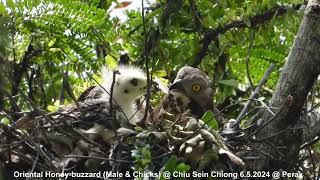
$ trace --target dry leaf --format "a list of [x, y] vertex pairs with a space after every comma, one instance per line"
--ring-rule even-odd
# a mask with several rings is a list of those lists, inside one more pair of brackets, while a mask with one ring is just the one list
[[225, 148], [220, 148], [219, 153], [220, 154], [226, 154], [234, 164], [241, 166], [244, 166], [245, 164], [242, 159], [241, 159], [231, 152], [227, 150], [223, 149]]

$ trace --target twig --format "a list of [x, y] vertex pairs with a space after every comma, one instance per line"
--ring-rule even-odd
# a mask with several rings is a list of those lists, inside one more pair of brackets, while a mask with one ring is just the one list
[[74, 155], [63, 155], [63, 157], [68, 158], [79, 158], [92, 159], [103, 160], [107, 161], [111, 161], [119, 163], [133, 163], [133, 161], [124, 160], [120, 160], [107, 158], [100, 157], [90, 156]]
[[[94, 78], [86, 71], [76, 64], [75, 64], [78, 68], [82, 70], [82, 72], [85, 72], [88, 77], [92, 80], [101, 88], [111, 97], [112, 97], [108, 90], [107, 90]], [[119, 107], [119, 105], [114, 98], [112, 98], [114, 102], [118, 107], [119, 109], [126, 119], [127, 121], [128, 119], [128, 117], [127, 116], [121, 107], [120, 105]], [[60, 50], [64, 53], [65, 56], [71, 60], [73, 60], [68, 56], [69, 55], [65, 53], [63, 49]]]
[[36, 152], [38, 152], [44, 157], [44, 161], [48, 163], [54, 170], [56, 172], [58, 172], [58, 168], [53, 164], [52, 160], [43, 150], [40, 146], [41, 145], [36, 144], [38, 143], [36, 142], [31, 138], [30, 137], [30, 142], [34, 145], [34, 149], [38, 151]]
[[316, 143], [320, 140], [320, 137], [319, 136], [315, 138], [309, 142], [305, 143], [301, 146], [300, 145], [300, 150], [301, 150]]
[[75, 103], [79, 110], [81, 110], [81, 109], [77, 100], [70, 85], [68, 76], [68, 72], [67, 70], [64, 74], [63, 72], [63, 79], [62, 83], [63, 81], [62, 87], [64, 87], [64, 88], [67, 92], [67, 93], [69, 96], [73, 101]]
[[[107, 88], [105, 88], [94, 78], [88, 73], [85, 71], [84, 71], [88, 77], [94, 81], [100, 88], [102, 88], [104, 92], [105, 92], [110, 96], [111, 96], [108, 90], [105, 89]], [[114, 102], [118, 107], [116, 108], [119, 108], [120, 112], [123, 114], [126, 119], [126, 120], [130, 120], [129, 119], [126, 114], [121, 107], [120, 105], [119, 107], [119, 105], [114, 98], [112, 98]]]
[[101, 148], [102, 146], [94, 141], [90, 139], [77, 130], [73, 128], [72, 127], [72, 131], [77, 135], [79, 135], [79, 139], [80, 139], [97, 147]]
[[[35, 103], [28, 97], [22, 92], [20, 92], [20, 93], [24, 99], [28, 101], [34, 109], [40, 113], [46, 120], [48, 120], [49, 123], [54, 124], [55, 124], [49, 116], [40, 109], [39, 109]], [[60, 131], [61, 130], [63, 132], [65, 132], [67, 134], [63, 129], [58, 127]]]
[[[38, 152], [40, 152], [44, 158], [45, 161], [53, 167], [55, 171], [59, 170], [53, 165], [52, 160], [47, 155], [35, 141], [31, 138], [30, 137], [30, 142], [32, 142], [36, 150], [37, 148]], [[22, 92], [20, 92], [20, 93], [25, 100], [29, 101], [29, 102], [32, 106], [35, 109], [39, 112], [50, 122], [52, 122], [50, 118], [44, 113], [40, 110], [39, 109], [31, 99]], [[63, 128], [62, 131], [64, 131]]]
[[[232, 107], [241, 103], [242, 102], [250, 100], [251, 99], [244, 99], [242, 100], [241, 100], [233, 104], [231, 104], [221, 110], [217, 113], [214, 113], [214, 118], [217, 119], [220, 114], [227, 109], [231, 108]], [[204, 123], [201, 128], [201, 129], [198, 130], [198, 132], [202, 129], [203, 129], [205, 125], [208, 125], [206, 124], [212, 120], [211, 118], [206, 121]], [[254, 98], [253, 100], [255, 100]]]
[[281, 160], [277, 158], [276, 158], [273, 156], [265, 152], [254, 147], [247, 144], [245, 145], [247, 146], [255, 151], [260, 153], [272, 159]]
[[[36, 157], [32, 166], [31, 170], [30, 171], [31, 173], [34, 172], [34, 171], [39, 159], [39, 155], [37, 151]], [[29, 179], [28, 177], [27, 179]]]
[[320, 179], [320, 164], [319, 162], [318, 172], [317, 179]]
[[[226, 133], [222, 131], [222, 132], [219, 133], [224, 137], [226, 135], [230, 136], [231, 135], [237, 134], [243, 132], [244, 132], [251, 129], [251, 128], [255, 126], [255, 124], [252, 124], [247, 127], [243, 128], [239, 130]], [[236, 136], [233, 137], [238, 138]]]
[[[204, 37], [201, 42], [202, 42], [202, 47], [195, 58], [194, 62], [192, 66], [197, 67], [205, 56], [209, 48], [211, 41], [215, 41], [217, 39], [218, 35], [223, 34], [228, 31], [232, 29], [236, 28], [255, 27], [261, 24], [263, 24], [269, 21], [276, 16], [280, 16], [285, 14], [290, 8], [286, 6], [282, 6], [276, 5], [276, 6], [265, 12], [261, 14], [256, 15], [249, 18], [250, 24], [250, 25], [243, 20], [238, 20], [227, 23], [217, 28], [207, 32], [204, 35]], [[293, 4], [292, 8], [291, 9], [299, 10], [300, 7], [307, 3], [303, 3]]]
[[168, 66], [169, 62], [168, 64], [168, 57], [165, 56], [165, 54], [161, 48], [159, 46], [158, 50], [159, 48], [159, 53], [162, 61], [163, 59], [164, 63], [164, 68], [166, 71], [168, 78], [170, 73]]
[[4, 97], [2, 100], [6, 101], [7, 100], [15, 99], [20, 97], [20, 95], [18, 94], [10, 97]]
[[235, 121], [235, 123], [231, 126], [234, 127], [239, 126], [239, 124], [242, 118], [245, 114], [248, 111], [249, 107], [253, 101], [252, 99], [257, 98], [256, 97], [260, 91], [262, 87], [266, 82], [270, 74], [275, 66], [274, 64], [270, 64], [269, 68], [268, 68], [263, 77], [260, 81], [255, 90], [251, 95], [249, 99], [251, 99], [247, 102], [242, 110]]
[[[164, 9], [163, 13], [160, 18], [159, 23], [159, 25], [164, 27], [172, 14], [176, 13], [182, 7], [183, 1], [181, 0], [168, 0], [165, 8]], [[147, 41], [144, 43], [145, 47], [144, 50], [142, 54], [142, 60], [146, 60], [143, 57], [143, 56], [147, 56], [148, 57], [150, 53], [152, 48], [159, 44], [160, 34], [160, 29], [158, 28], [154, 29], [147, 32], [144, 30], [143, 29], [144, 35], [149, 35], [149, 39], [143, 38]], [[144, 18], [145, 19], [143, 16], [143, 18], [144, 24], [145, 22]], [[142, 12], [144, 9], [144, 7], [142, 7]], [[145, 24], [142, 27], [145, 28]], [[155, 43], [156, 41], [157, 43], [157, 44]], [[152, 32], [153, 30], [153, 34]]]
[[143, 104], [146, 99], [145, 97], [140, 104], [139, 105], [139, 106], [132, 116], [129, 118], [129, 121], [137, 114], [143, 105]]
[[[23, 143], [27, 141], [33, 137], [31, 136], [33, 136], [36, 129], [36, 127], [31, 133], [28, 137], [27, 135], [24, 139], [11, 143], [7, 144], [0, 144], [0, 147], [9, 147], [18, 145]], [[16, 131], [16, 130], [10, 127], [10, 128], [7, 132], [11, 130]], [[4, 130], [7, 130], [5, 129], [6, 128], [9, 128], [9, 126], [4, 126], [5, 128], [4, 128]], [[16, 135], [15, 137], [18, 139], [19, 139]]]
[[[13, 96], [2, 87], [0, 87], [2, 89], [0, 89], [2, 94], [8, 98], [9, 101], [10, 99], [10, 101], [12, 112], [19, 112], [21, 111], [18, 105], [16, 100], [15, 100], [18, 95], [15, 95]], [[8, 76], [6, 76], [9, 81], [13, 84], [14, 83], [12, 79], [13, 78], [11, 78]], [[16, 119], [15, 120], [16, 115], [15, 114], [11, 114], [11, 119], [12, 117], [15, 121]]]
[[114, 88], [116, 75], [119, 74], [119, 71], [113, 71], [113, 76], [110, 92], [110, 99], [109, 97], [110, 110], [109, 110], [111, 114], [111, 117], [115, 117], [115, 113], [113, 109], [113, 90]]
[[56, 172], [58, 172], [59, 171], [57, 167], [53, 164], [52, 160], [43, 150], [40, 146], [41, 145], [36, 144], [38, 143], [34, 141], [35, 140], [31, 138], [30, 141], [34, 146], [35, 150], [37, 150], [37, 152], [38, 152], [44, 157], [44, 161], [48, 163], [54, 170]]
[[[129, 31], [128, 35], [129, 37], [134, 33], [140, 28], [142, 28], [140, 27], [144, 24], [140, 24], [138, 25], [133, 29], [130, 31]], [[144, 9], [148, 10], [152, 10], [153, 11], [160, 8], [162, 6], [160, 4], [156, 4], [156, 6], [152, 8], [145, 7]], [[148, 18], [146, 20], [148, 21], [152, 18]]]
[[254, 37], [254, 31], [253, 33], [252, 29], [250, 29], [250, 42], [249, 46], [245, 60], [246, 68], [247, 77], [249, 81], [249, 83], [251, 87], [251, 89], [254, 89], [254, 85], [250, 75], [249, 68], [249, 59], [253, 45]]
[[153, 157], [152, 160], [155, 160], [160, 159], [166, 156], [168, 156], [174, 153], [171, 151], [168, 152], [163, 154], [159, 156]]
[[285, 104], [284, 104], [276, 114], [266, 122], [260, 126], [259, 127], [256, 131], [248, 135], [247, 137], [250, 137], [257, 134], [259, 132], [267, 125], [271, 122], [284, 110]]
[[[285, 101], [277, 113], [271, 118], [266, 122], [260, 126], [259, 125], [259, 129], [256, 130], [256, 131], [246, 137], [250, 137], [256, 134], [261, 131], [264, 127], [274, 120], [275, 118], [281, 114], [284, 109], [286, 109], [291, 106], [293, 101], [293, 97], [290, 95], [288, 95]], [[282, 128], [282, 132], [281, 130], [280, 132], [273, 135], [270, 136], [274, 136], [282, 133], [283, 130], [284, 132], [287, 128], [283, 129]], [[261, 139], [259, 140], [256, 141], [261, 141]], [[270, 137], [269, 135], [268, 139]], [[263, 139], [267, 139], [265, 138], [264, 138]]]
[[311, 149], [310, 147], [306, 148], [308, 149], [308, 153], [309, 153], [312, 164], [313, 171], [314, 177], [313, 175], [314, 179], [315, 180], [317, 180], [316, 175], [317, 174], [315, 161], [314, 160]]
[[311, 107], [310, 110], [309, 110], [305, 113], [303, 114], [305, 115], [311, 112], [315, 109], [319, 107], [320, 105], [320, 103], [317, 103], [317, 104]]
[[[142, 56], [145, 63], [146, 68], [147, 82], [147, 88], [146, 103], [146, 107], [144, 115], [142, 121], [141, 119], [141, 124], [144, 125], [145, 125], [146, 120], [148, 115], [148, 111], [150, 106], [150, 98], [151, 94], [150, 87], [150, 82], [149, 65], [149, 59], [147, 51], [147, 37], [145, 23], [144, 5], [144, 1], [142, 0], [141, 2], [142, 8], [141, 13], [142, 17], [142, 21], [144, 37], [144, 51], [143, 56]], [[154, 39], [151, 39], [152, 43], [151, 44], [154, 44]], [[152, 45], [152, 49], [154, 49], [153, 45]]]
[[[179, 113], [177, 116], [176, 120], [172, 123], [171, 127], [173, 127], [179, 122], [181, 122], [182, 117], [186, 117], [189, 112], [190, 114], [190, 110], [189, 109], [183, 113]], [[182, 122], [186, 120], [185, 119], [183, 120], [182, 121]], [[206, 122], [205, 123], [206, 125]]]
[[272, 143], [269, 141], [264, 141], [264, 143], [272, 147], [279, 155], [280, 156], [283, 158], [285, 158], [285, 156], [279, 149], [284, 147], [277, 147]]
[[[32, 161], [33, 159], [22, 153], [21, 152], [13, 151], [12, 153], [20, 158], [28, 164], [32, 165], [33, 164]], [[38, 161], [38, 165], [37, 163], [39, 169], [43, 171], [47, 171], [51, 169], [47, 166], [39, 162]]]
[[[257, 142], [262, 142], [268, 139], [272, 138], [276, 136], [280, 136], [279, 135], [284, 133], [287, 132], [289, 131], [287, 130], [291, 130], [306, 129], [303, 127], [297, 127], [293, 128], [289, 128], [283, 129], [280, 131], [276, 133], [260, 139], [251, 139], [252, 141]], [[317, 142], [317, 139], [316, 142], [309, 144], [308, 142], [307, 147], [308, 145], [309, 146]], [[252, 135], [248, 135], [247, 137], [251, 136]], [[305, 147], [307, 146], [305, 146], [303, 148], [299, 148], [302, 149]], [[305, 145], [306, 145], [307, 144], [303, 144]]]
[[194, 0], [189, 0], [190, 9], [192, 10], [192, 13], [195, 24], [197, 30], [201, 30], [201, 28], [205, 28], [204, 27], [201, 20], [199, 11], [198, 11], [195, 3]]

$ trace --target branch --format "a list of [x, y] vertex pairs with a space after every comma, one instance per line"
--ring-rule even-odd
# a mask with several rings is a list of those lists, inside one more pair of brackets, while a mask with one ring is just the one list
[[249, 81], [251, 88], [252, 89], [254, 89], [254, 85], [250, 75], [249, 66], [249, 61], [252, 48], [254, 43], [253, 44], [254, 40], [254, 32], [252, 31], [250, 31], [250, 41], [247, 53], [245, 60], [246, 68], [247, 77]]
[[[141, 124], [144, 125], [146, 121], [148, 113], [148, 111], [150, 104], [150, 98], [151, 94], [150, 89], [150, 83], [149, 66], [149, 60], [148, 55], [150, 51], [150, 50], [154, 48], [154, 43], [155, 43], [154, 39], [148, 39], [150, 40], [149, 42], [151, 46], [151, 47], [148, 46], [147, 41], [146, 26], [144, 10], [144, 2], [143, 0], [141, 1], [142, 5], [142, 11], [141, 9], [142, 20], [143, 29], [144, 39], [144, 49], [143, 60], [145, 63], [146, 68], [147, 84], [146, 104], [146, 107], [144, 115], [141, 121]], [[147, 55], [146, 53], [147, 51], [145, 50], [150, 49], [148, 53]], [[151, 30], [150, 32], [152, 32]]]
[[253, 101], [254, 98], [256, 98], [262, 87], [266, 82], [273, 69], [276, 66], [273, 64], [271, 64], [265, 73], [263, 77], [260, 81], [255, 90], [251, 95], [249, 99], [240, 113], [237, 118], [233, 126], [234, 127], [238, 126], [238, 125], [245, 114], [248, 111], [249, 107]]
[[[264, 127], [260, 132], [256, 134], [256, 139], [262, 139], [265, 137], [296, 126], [299, 122], [302, 109], [308, 95], [317, 80], [320, 73], [320, 44], [315, 35], [319, 28], [320, 6], [320, 0], [309, 0], [298, 32], [295, 38], [294, 42], [280, 76], [272, 97], [269, 104], [270, 107], [281, 107], [285, 103], [284, 98], [291, 94], [292, 101], [289, 106], [282, 111], [275, 119]], [[258, 159], [248, 164], [249, 169], [262, 170], [275, 170], [282, 169], [288, 171], [293, 170], [293, 165], [298, 162], [299, 149], [303, 142], [303, 129], [297, 129], [293, 131], [288, 131], [279, 136], [274, 137], [269, 141], [276, 146], [281, 153], [285, 155], [282, 162], [262, 156]], [[278, 154], [275, 149], [269, 147], [259, 143], [256, 148], [265, 150], [269, 154], [275, 155]], [[267, 122], [271, 115], [270, 113], [264, 112], [262, 119], [263, 123]]]
[[194, 0], [189, 0], [190, 8], [192, 11], [192, 13], [194, 21], [196, 27], [194, 27], [198, 30], [200, 30], [204, 27], [201, 20], [200, 13], [197, 8], [195, 3]]
[[[149, 61], [149, 55], [152, 50], [152, 53], [154, 49], [158, 43], [160, 38], [160, 33], [159, 29], [155, 29], [151, 28], [148, 32], [147, 34], [146, 29], [146, 24], [144, 12], [144, 4], [142, 0], [142, 20], [144, 39], [144, 50], [141, 56], [141, 58], [143, 61], [146, 67], [147, 85], [146, 106], [146, 108], [145, 113], [141, 122], [141, 124], [144, 124], [147, 118], [147, 116], [149, 109], [150, 98], [151, 94], [150, 87], [151, 83], [150, 82]], [[163, 14], [162, 15], [160, 19], [160, 23], [163, 27], [167, 22], [167, 21], [171, 15], [180, 9], [183, 2], [182, 0], [169, 0]]]
[[[301, 118], [295, 127], [298, 127], [303, 128], [302, 141], [304, 144], [300, 147], [306, 147], [308, 143], [310, 145], [311, 145], [315, 143], [320, 140], [320, 113], [317, 111], [312, 111], [307, 114], [303, 114]], [[316, 140], [316, 141], [313, 140], [317, 139]]]
[[[4, 105], [4, 94], [3, 89], [4, 91], [5, 84], [2, 77], [1, 79], [0, 77], [0, 110], [2, 110]], [[4, 77], [4, 69], [6, 66], [5, 60], [3, 59], [1, 55], [0, 56], [0, 62], [2, 65], [0, 67], [0, 73], [1, 71], [0, 76], [3, 77]]]
[[34, 50], [33, 46], [30, 43], [25, 54], [23, 57], [22, 61], [18, 64], [14, 64], [13, 72], [13, 76], [12, 77], [13, 81], [12, 96], [17, 95], [20, 82], [21, 82], [23, 74], [27, 71], [30, 61], [30, 59], [39, 55], [43, 51], [41, 50]]
[[115, 118], [115, 112], [113, 106], [113, 92], [115, 83], [116, 75], [121, 73], [118, 72], [120, 71], [113, 71], [113, 76], [110, 92], [110, 96], [109, 101], [110, 107], [109, 111], [110, 111], [112, 119], [113, 118]]
[[[245, 20], [237, 20], [223, 25], [213, 30], [207, 32], [204, 36], [202, 40], [202, 47], [199, 51], [192, 66], [195, 67], [199, 65], [206, 54], [211, 41], [215, 41], [216, 38], [217, 40], [218, 35], [223, 34], [228, 31], [234, 28], [238, 28], [255, 27], [259, 25], [263, 24], [269, 21], [275, 16], [281, 16], [288, 12], [289, 8], [285, 6], [280, 6], [278, 5], [261, 14], [252, 17], [248, 19], [250, 23], [245, 23]], [[298, 10], [305, 3], [301, 3], [293, 5], [293, 9]]]
[[119, 163], [131, 163], [134, 161], [123, 160], [117, 159], [113, 159], [101, 157], [90, 156], [76, 155], [62, 155], [63, 157], [68, 158], [78, 158], [93, 159], [108, 161], [111, 161]]
[[[165, 25], [172, 14], [176, 13], [182, 6], [183, 2], [182, 0], [169, 0], [165, 9], [161, 17], [160, 18], [160, 24], [161, 26], [165, 26]], [[143, 56], [148, 57], [152, 49], [156, 47], [157, 46], [156, 42], [159, 42], [160, 36], [160, 32], [158, 28], [156, 29], [151, 29], [147, 32], [144, 34], [148, 35], [148, 38], [146, 43], [145, 44], [146, 49], [145, 47], [143, 54], [141, 55], [143, 60]]]

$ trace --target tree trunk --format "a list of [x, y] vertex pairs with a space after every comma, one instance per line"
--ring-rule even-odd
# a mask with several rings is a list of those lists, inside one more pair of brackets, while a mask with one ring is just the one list
[[284, 66], [269, 106], [278, 108], [275, 117], [269, 112], [264, 112], [262, 124], [269, 123], [255, 135], [258, 143], [255, 143], [255, 146], [258, 150], [255, 155], [258, 156], [258, 159], [248, 163], [249, 169], [264, 170], [277, 170], [281, 169], [286, 170], [292, 170], [294, 165], [296, 164], [299, 153], [299, 149], [302, 143], [302, 130], [293, 130], [292, 127], [297, 124], [300, 118], [302, 106], [304, 105], [306, 98], [313, 85], [317, 79], [320, 72], [320, 0], [309, 0], [305, 13], [298, 32], [295, 38], [294, 43], [288, 57], [288, 59]]

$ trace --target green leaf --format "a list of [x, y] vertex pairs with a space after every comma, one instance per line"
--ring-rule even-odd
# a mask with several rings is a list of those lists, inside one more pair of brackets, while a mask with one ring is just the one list
[[213, 162], [217, 162], [219, 160], [218, 151], [213, 150], [215, 149], [211, 149], [207, 151], [203, 154], [199, 163], [197, 171], [201, 171], [211, 163]]
[[148, 148], [142, 148], [142, 153], [143, 157], [149, 160], [151, 160], [151, 156], [150, 149]]
[[318, 142], [314, 144], [315, 149], [314, 150], [319, 153], [320, 153], [320, 141], [318, 141]]
[[178, 172], [188, 172], [190, 170], [190, 166], [184, 163], [181, 163], [177, 165], [176, 170]]
[[162, 14], [162, 8], [159, 8], [155, 10], [150, 13], [146, 14], [145, 18], [148, 19], [149, 19], [157, 15], [158, 14]]
[[6, 10], [4, 5], [1, 3], [0, 4], [0, 14], [3, 14], [7, 15], [7, 10]]
[[[177, 165], [177, 157], [174, 155], [170, 157], [170, 158], [165, 164], [162, 172], [168, 171], [172, 172], [174, 169], [175, 171], [175, 169]], [[166, 179], [162, 174], [161, 172], [161, 175], [160, 180], [166, 180]]]
[[165, 77], [167, 76], [167, 72], [164, 70], [157, 70], [159, 71], [155, 71], [153, 74], [153, 76], [158, 77], [162, 77], [160, 78]]
[[214, 116], [214, 113], [210, 110], [206, 112], [201, 119], [204, 122], [209, 125], [212, 129], [217, 130], [219, 130], [217, 121], [216, 120]]
[[60, 108], [58, 106], [50, 105], [49, 105], [47, 109], [51, 112], [54, 112], [58, 110]]
[[9, 6], [13, 11], [15, 9], [15, 5], [13, 1], [11, 0], [7, 0], [6, 2], [7, 6]]
[[55, 40], [51, 40], [48, 44], [48, 47], [51, 47], [55, 42]]
[[111, 70], [116, 68], [117, 66], [117, 62], [112, 56], [108, 55], [105, 57], [107, 67], [109, 68], [107, 69], [111, 69]]
[[238, 83], [238, 81], [234, 79], [229, 79], [231, 80], [221, 80], [216, 82], [222, 84], [229, 86], [233, 86], [232, 87], [238, 88], [239, 81]]
[[175, 166], [176, 168], [177, 161], [177, 157], [175, 156], [171, 156], [171, 157], [166, 163], [164, 167], [165, 167], [164, 170], [165, 171], [170, 171], [174, 170]]
[[248, 27], [251, 27], [251, 23], [249, 18], [244, 18], [243, 21]]
[[10, 120], [8, 118], [4, 117], [5, 118], [1, 119], [1, 123], [7, 125], [11, 124], [10, 123]]

